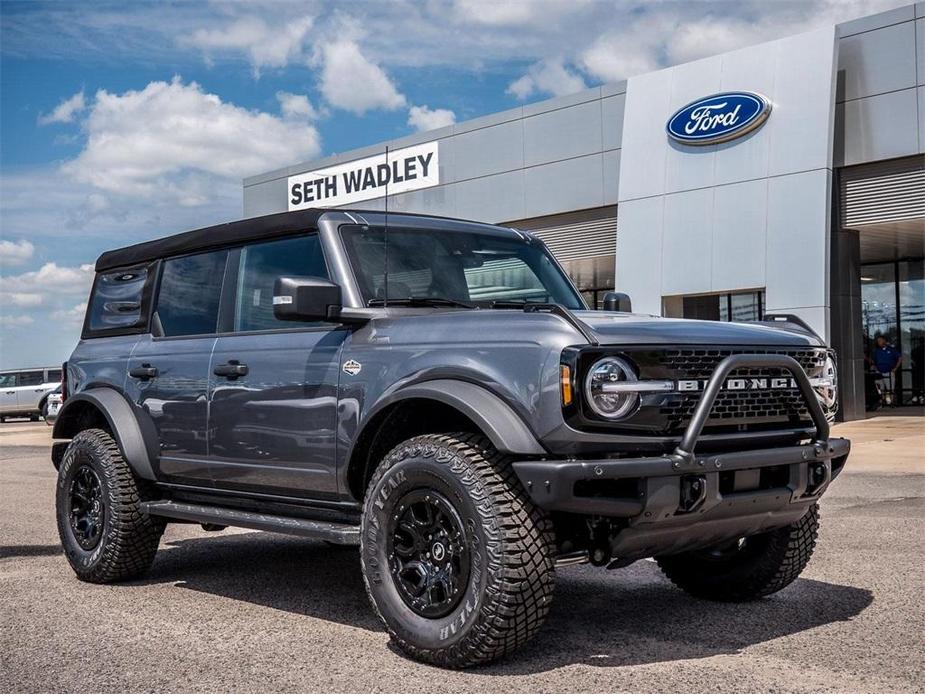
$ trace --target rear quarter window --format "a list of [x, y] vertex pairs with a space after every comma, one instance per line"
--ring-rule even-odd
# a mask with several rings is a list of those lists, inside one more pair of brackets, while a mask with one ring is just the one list
[[85, 337], [140, 332], [146, 329], [155, 265], [150, 265], [120, 269], [98, 274], [95, 281], [89, 302], [85, 330]]

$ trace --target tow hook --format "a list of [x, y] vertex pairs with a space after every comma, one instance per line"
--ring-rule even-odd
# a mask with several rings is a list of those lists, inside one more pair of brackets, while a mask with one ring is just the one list
[[681, 478], [680, 485], [680, 496], [679, 511], [683, 513], [689, 513], [697, 509], [704, 501], [706, 497], [706, 478], [702, 475], [686, 475]]

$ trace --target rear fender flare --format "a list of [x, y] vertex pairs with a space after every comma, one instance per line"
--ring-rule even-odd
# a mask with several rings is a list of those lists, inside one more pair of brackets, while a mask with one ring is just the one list
[[122, 394], [111, 388], [92, 388], [67, 397], [53, 428], [53, 439], [70, 439], [80, 431], [81, 416], [89, 406], [100, 412], [105, 419], [126, 461], [139, 478], [153, 481], [156, 479], [152, 464], [157, 455], [156, 436], [152, 437], [152, 431], [145, 436], [142, 425], [132, 406]]

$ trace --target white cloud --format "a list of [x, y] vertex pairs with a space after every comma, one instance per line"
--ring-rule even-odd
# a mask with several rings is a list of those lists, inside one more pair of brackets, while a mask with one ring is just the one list
[[315, 120], [320, 116], [319, 112], [312, 104], [306, 95], [300, 95], [294, 94], [284, 91], [278, 91], [276, 97], [280, 104], [280, 108], [284, 118], [291, 119]]
[[209, 176], [230, 179], [239, 179], [247, 175], [318, 156], [320, 147], [318, 131], [311, 125], [240, 107], [223, 101], [217, 95], [204, 92], [195, 81], [185, 85], [178, 76], [170, 82], [151, 82], [142, 90], [115, 94], [102, 90], [97, 93], [84, 126], [88, 141], [77, 158], [64, 164], [61, 169], [75, 180], [116, 194], [150, 196], [167, 196], [185, 205], [201, 205], [209, 194]]
[[426, 105], [420, 106], [411, 106], [407, 123], [418, 131], [425, 131], [432, 130], [447, 126], [456, 122], [455, 114], [452, 110], [444, 109], [431, 109]]
[[247, 16], [235, 20], [225, 26], [218, 28], [202, 28], [180, 37], [180, 44], [194, 47], [202, 51], [210, 63], [215, 52], [241, 52], [247, 55], [251, 63], [255, 77], [258, 77], [261, 69], [266, 67], [277, 68], [283, 67], [302, 56], [304, 42], [314, 23], [312, 17], [304, 16], [271, 26], [259, 16]]
[[0, 292], [0, 303], [23, 307], [34, 307], [43, 304], [43, 295], [36, 293], [6, 292]]
[[515, 27], [553, 22], [565, 15], [576, 12], [592, 0], [454, 0], [453, 9], [455, 16], [462, 22], [494, 27]]
[[587, 87], [583, 78], [579, 75], [568, 70], [561, 60], [545, 60], [534, 64], [529, 69], [527, 73], [509, 85], [507, 92], [523, 100], [535, 94], [550, 94], [554, 96], [560, 96], [577, 92]]
[[31, 259], [34, 254], [34, 245], [28, 240], [22, 239], [18, 241], [0, 240], [0, 266], [9, 265], [19, 265]]
[[0, 277], [0, 292], [40, 294], [49, 292], [56, 293], [88, 292], [94, 273], [94, 268], [92, 264], [84, 264], [77, 267], [60, 266], [53, 262], [48, 262], [41, 266], [38, 270], [30, 271], [17, 275]]
[[88, 302], [81, 302], [68, 309], [63, 309], [52, 312], [51, 317], [52, 319], [57, 320], [67, 321], [71, 323], [82, 323], [84, 319]]
[[21, 327], [30, 325], [34, 323], [34, 318], [27, 315], [0, 315], [0, 326], [9, 328], [14, 327]]
[[361, 115], [370, 110], [379, 109], [392, 110], [403, 107], [407, 101], [382, 68], [365, 57], [354, 40], [343, 39], [338, 41], [323, 43], [320, 47], [313, 62], [321, 64], [321, 80], [320, 89], [325, 99], [333, 106]]
[[68, 123], [73, 122], [76, 116], [86, 108], [84, 91], [82, 90], [62, 102], [49, 114], [44, 114], [39, 116], [38, 121], [38, 125], [45, 125], [53, 123]]

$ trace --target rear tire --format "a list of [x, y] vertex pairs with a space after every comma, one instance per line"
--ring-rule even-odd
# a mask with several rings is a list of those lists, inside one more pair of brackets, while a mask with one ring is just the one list
[[657, 562], [664, 573], [675, 585], [696, 597], [724, 602], [741, 602], [754, 600], [779, 591], [794, 581], [807, 565], [814, 549], [819, 525], [818, 504], [813, 504], [799, 521], [779, 529], [745, 538], [736, 544], [657, 558]]
[[402, 443], [384, 458], [368, 486], [361, 527], [361, 564], [368, 596], [395, 643], [413, 658], [445, 667], [462, 668], [493, 661], [520, 647], [539, 630], [549, 612], [554, 586], [554, 540], [550, 518], [533, 505], [505, 460], [486, 439], [473, 433], [419, 436]]
[[60, 464], [56, 493], [57, 522], [59, 534], [67, 559], [80, 580], [95, 583], [105, 583], [136, 578], [148, 570], [154, 558], [164, 526], [164, 521], [144, 514], [139, 508], [142, 498], [140, 486], [112, 436], [102, 429], [88, 429], [78, 433], [69, 444]]

